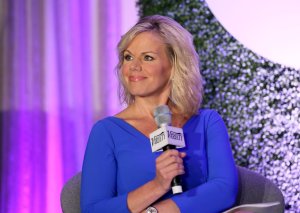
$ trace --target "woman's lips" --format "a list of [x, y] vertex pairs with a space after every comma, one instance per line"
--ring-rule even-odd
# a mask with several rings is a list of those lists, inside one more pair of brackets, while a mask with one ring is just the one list
[[141, 81], [145, 79], [146, 79], [146, 77], [140, 76], [129, 76], [129, 81], [136, 82]]

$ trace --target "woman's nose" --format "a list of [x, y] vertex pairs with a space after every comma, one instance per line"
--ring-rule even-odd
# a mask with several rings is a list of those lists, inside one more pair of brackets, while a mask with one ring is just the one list
[[141, 71], [142, 70], [140, 62], [138, 60], [134, 60], [131, 62], [130, 69], [132, 71]]

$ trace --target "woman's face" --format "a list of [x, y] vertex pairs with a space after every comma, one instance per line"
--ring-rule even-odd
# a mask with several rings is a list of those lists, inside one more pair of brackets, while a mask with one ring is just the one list
[[172, 66], [168, 57], [167, 52], [166, 46], [163, 41], [161, 37], [157, 34], [153, 32], [144, 32], [137, 35], [132, 41], [124, 52], [124, 59], [123, 64], [121, 69], [124, 82], [125, 86], [132, 96], [146, 97], [166, 95], [168, 97], [170, 93], [170, 88], [169, 81], [171, 74]]

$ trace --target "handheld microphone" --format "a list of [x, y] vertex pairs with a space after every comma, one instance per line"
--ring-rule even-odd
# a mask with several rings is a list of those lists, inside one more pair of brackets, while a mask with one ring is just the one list
[[[161, 150], [165, 151], [170, 149], [181, 148], [185, 147], [185, 143], [184, 138], [183, 131], [181, 128], [173, 127], [171, 125], [171, 113], [169, 107], [166, 105], [162, 105], [157, 107], [156, 107], [154, 111], [154, 116], [158, 129], [151, 133], [150, 136], [150, 140], [152, 151], [152, 152], [161, 151]], [[175, 176], [177, 177], [174, 177], [171, 183], [172, 190], [173, 194], [182, 193], [182, 188], [181, 183], [180, 176]]]

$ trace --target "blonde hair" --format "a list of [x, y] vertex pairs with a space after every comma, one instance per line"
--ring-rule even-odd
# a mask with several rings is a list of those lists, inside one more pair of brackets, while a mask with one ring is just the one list
[[192, 35], [178, 23], [172, 19], [168, 17], [157, 15], [145, 17], [139, 20], [137, 24], [134, 26], [123, 36], [118, 44], [118, 49], [119, 61], [117, 67], [117, 71], [119, 79], [119, 97], [121, 102], [129, 105], [134, 102], [134, 97], [129, 92], [125, 86], [121, 70], [122, 68], [124, 57], [124, 52], [135, 37], [142, 32], [154, 32], [161, 36], [167, 47], [167, 54], [172, 65], [172, 73], [170, 78], [171, 92], [169, 98], [171, 105], [175, 107], [177, 112], [189, 115], [196, 114], [202, 102], [203, 96], [203, 80], [199, 68], [199, 58], [197, 53], [194, 48]]

